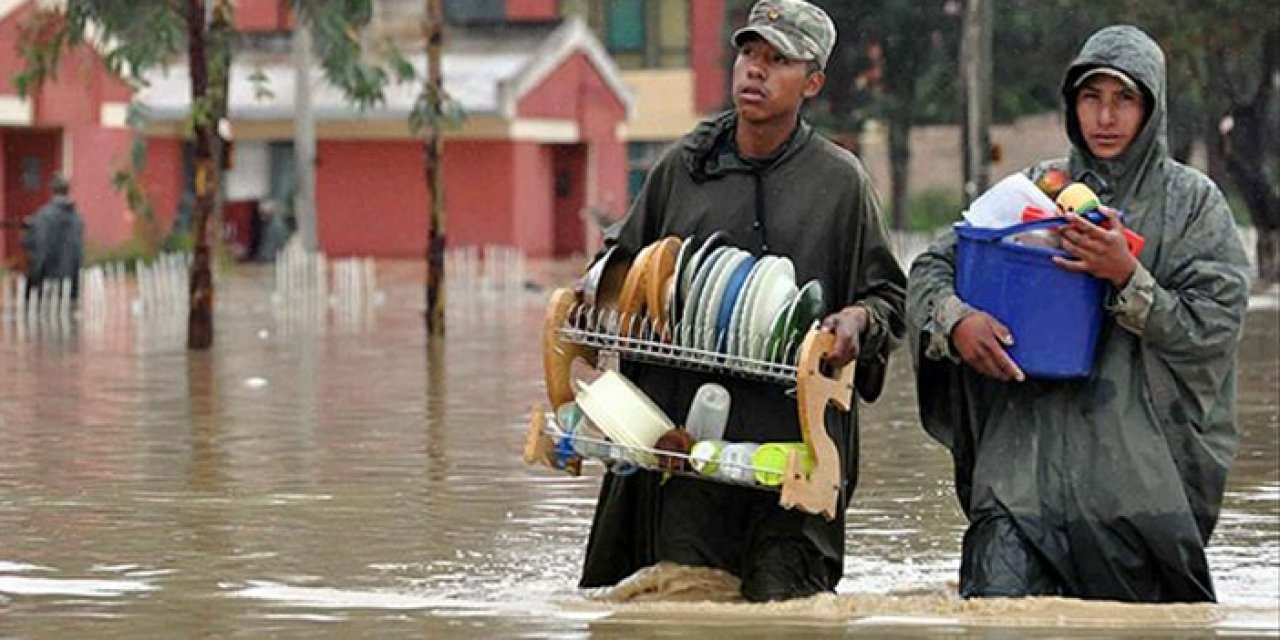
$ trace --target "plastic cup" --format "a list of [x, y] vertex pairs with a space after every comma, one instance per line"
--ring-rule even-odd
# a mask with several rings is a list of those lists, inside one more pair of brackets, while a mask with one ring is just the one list
[[811, 471], [814, 465], [813, 459], [806, 444], [802, 442], [796, 443], [768, 443], [760, 445], [752, 457], [752, 463], [755, 479], [759, 484], [767, 486], [776, 486], [782, 484], [785, 476], [788, 453], [795, 452], [802, 471], [807, 474]]
[[732, 481], [745, 483], [753, 481], [752, 461], [754, 454], [760, 445], [756, 443], [730, 443], [723, 447], [720, 458], [720, 467], [718, 471], [719, 476]]
[[690, 451], [690, 463], [694, 470], [703, 475], [712, 476], [716, 475], [720, 468], [719, 464], [723, 449], [728, 443], [722, 440], [703, 440], [696, 443]]

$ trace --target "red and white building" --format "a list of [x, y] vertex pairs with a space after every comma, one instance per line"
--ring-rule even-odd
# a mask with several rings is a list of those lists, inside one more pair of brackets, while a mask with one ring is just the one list
[[[455, 1], [443, 57], [444, 88], [461, 104], [467, 119], [446, 134], [444, 171], [449, 246], [504, 244], [520, 247], [532, 256], [564, 256], [593, 250], [599, 229], [585, 211], [590, 207], [615, 218], [623, 214], [640, 177], [658, 151], [724, 102], [723, 0], [664, 0], [657, 2], [602, 0]], [[147, 108], [148, 157], [145, 184], [162, 226], [170, 224], [189, 179], [189, 151], [181, 130], [190, 105], [186, 63], [179, 61], [151, 77], [149, 86], [136, 93], [106, 72], [92, 49], [81, 49], [63, 60], [56, 80], [28, 99], [19, 98], [10, 78], [23, 67], [15, 49], [19, 27], [35, 10], [32, 0], [0, 0], [0, 165], [3, 182], [0, 221], [19, 221], [48, 199], [48, 178], [56, 171], [66, 174], [86, 222], [88, 245], [105, 250], [129, 240], [135, 225], [123, 197], [111, 189], [111, 174], [126, 165], [134, 132], [124, 122], [131, 99]], [[422, 142], [408, 131], [408, 115], [419, 87], [391, 86], [385, 103], [364, 113], [353, 109], [314, 72], [313, 105], [317, 121], [317, 225], [321, 249], [333, 255], [423, 256], [426, 245], [428, 209]], [[248, 208], [265, 199], [284, 199], [291, 193], [294, 73], [287, 51], [237, 54], [231, 75], [230, 106], [234, 159], [226, 180], [228, 221], [243, 218]], [[287, 38], [290, 19], [277, 0], [239, 0], [236, 25], [244, 33]], [[418, 2], [383, 0], [375, 4], [375, 28], [416, 30]], [[0, 250], [0, 262], [17, 252], [17, 230], [9, 223]], [[265, 97], [248, 78], [257, 72], [267, 76]], [[424, 69], [424, 56], [416, 54], [415, 65]]]

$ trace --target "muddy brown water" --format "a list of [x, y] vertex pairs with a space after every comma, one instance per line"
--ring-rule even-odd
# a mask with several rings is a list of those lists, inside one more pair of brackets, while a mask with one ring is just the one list
[[[951, 638], [1280, 637], [1280, 399], [1280, 319], [1270, 298], [1250, 313], [1242, 355], [1240, 418], [1243, 436], [1221, 521], [1209, 551], [1221, 604], [1140, 606], [1047, 599], [965, 602], [954, 597], [962, 519], [951, 490], [949, 458], [918, 426], [908, 363], [896, 359], [885, 398], [865, 411], [861, 481], [848, 517], [846, 573], [837, 594], [770, 606], [734, 603], [731, 580], [703, 571], [660, 566], [607, 595], [574, 589], [602, 470], [594, 466], [580, 479], [525, 465], [518, 459], [529, 407], [542, 398], [539, 332], [547, 289], [493, 292], [478, 284], [452, 292], [447, 340], [429, 343], [420, 318], [422, 269], [413, 263], [381, 263], [378, 273], [386, 304], [359, 313], [316, 315], [271, 302], [271, 271], [242, 267], [223, 276], [218, 294], [217, 347], [204, 354], [184, 350], [183, 318], [111, 316], [103, 323], [21, 324], [0, 318], [0, 637], [172, 638], [347, 637], [410, 638], [946, 637]], [[541, 285], [566, 281], [567, 266], [533, 265], [528, 277]]]

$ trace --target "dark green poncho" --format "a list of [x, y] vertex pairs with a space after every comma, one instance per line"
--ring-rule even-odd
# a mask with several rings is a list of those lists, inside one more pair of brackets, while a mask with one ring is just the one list
[[[1073, 178], [1093, 180], [1104, 202], [1125, 212], [1129, 226], [1146, 238], [1138, 270], [1125, 290], [1112, 292], [1092, 375], [1082, 380], [1003, 383], [988, 379], [956, 361], [946, 344], [947, 310], [954, 310], [954, 235], [947, 234], [912, 264], [908, 296], [909, 333], [917, 366], [919, 400], [924, 428], [953, 453], [958, 497], [970, 523], [963, 545], [961, 592], [966, 596], [1049, 594], [1134, 601], [1207, 601], [1215, 598], [1204, 550], [1219, 514], [1227, 474], [1236, 445], [1235, 366], [1248, 292], [1247, 262], [1226, 200], [1211, 179], [1169, 158], [1166, 140], [1166, 87], [1164, 57], [1156, 43], [1135, 27], [1106, 27], [1089, 39], [1062, 82], [1071, 157], [1030, 168], [1033, 179], [1050, 166], [1066, 167]], [[1074, 113], [1075, 80], [1095, 66], [1113, 66], [1137, 81], [1151, 108], [1141, 131], [1124, 154], [1107, 162], [1090, 156]]]
[[[766, 253], [791, 257], [799, 284], [817, 278], [825, 290], [828, 313], [855, 303], [867, 307], [871, 321], [858, 359], [856, 385], [863, 400], [874, 400], [880, 393], [889, 352], [903, 332], [904, 276], [889, 246], [876, 195], [865, 172], [854, 156], [816, 135], [803, 122], [774, 158], [747, 163], [732, 148], [736, 115], [730, 112], [708, 121], [667, 152], [652, 172], [624, 224], [615, 233], [618, 248], [632, 253], [665, 236], [704, 239], [717, 230], [727, 234], [729, 243], [759, 256]], [[832, 590], [842, 575], [845, 506], [857, 477], [857, 415], [831, 411], [826, 425], [841, 454], [846, 489], [835, 521], [778, 507], [778, 494], [677, 477], [662, 485], [658, 475], [642, 471], [630, 476], [605, 476], [580, 583], [585, 587], [612, 585], [658, 560], [724, 569], [742, 578], [744, 596], [758, 600], [792, 597]], [[691, 401], [702, 382], [714, 381], [725, 386], [733, 397], [726, 437], [734, 441], [776, 442], [800, 440], [796, 401], [779, 385], [625, 362], [622, 370], [656, 401], [676, 424], [683, 424]]]

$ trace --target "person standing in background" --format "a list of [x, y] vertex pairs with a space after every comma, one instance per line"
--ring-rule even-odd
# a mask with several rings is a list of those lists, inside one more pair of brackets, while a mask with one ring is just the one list
[[38, 295], [45, 281], [57, 282], [68, 278], [71, 283], [71, 299], [78, 299], [79, 285], [79, 274], [83, 259], [84, 239], [84, 223], [69, 195], [70, 186], [66, 179], [56, 174], [49, 184], [54, 197], [28, 219], [27, 227], [22, 238], [22, 246], [28, 257], [26, 277], [27, 281], [26, 295], [28, 299]]

